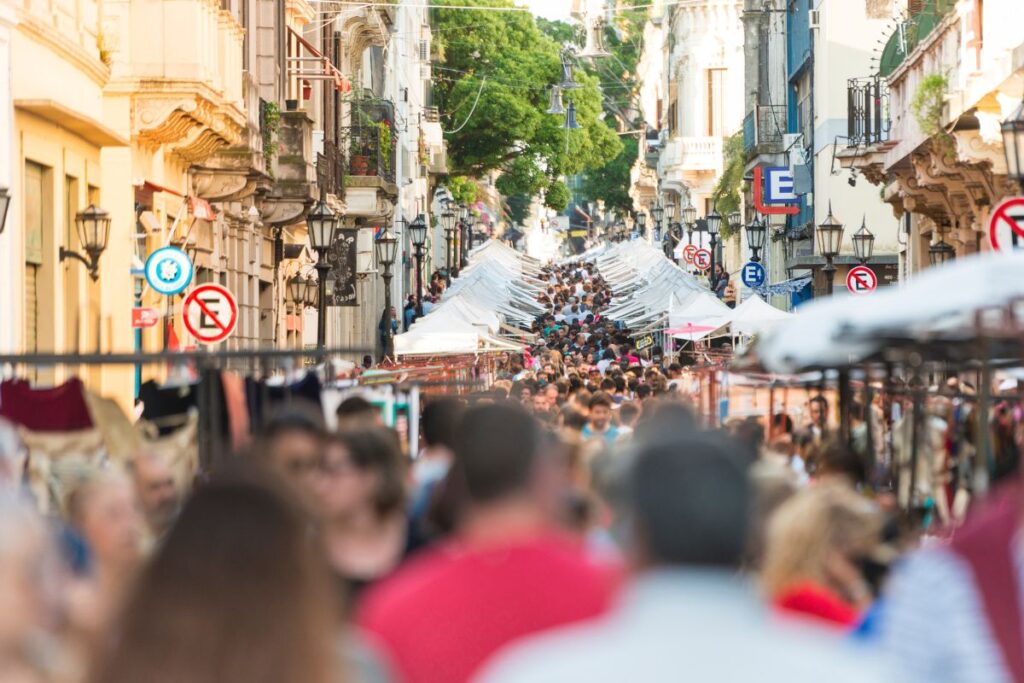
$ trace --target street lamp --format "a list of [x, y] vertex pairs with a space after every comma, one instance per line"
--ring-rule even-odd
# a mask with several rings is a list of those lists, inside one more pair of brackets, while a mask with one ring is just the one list
[[855, 255], [862, 265], [871, 259], [873, 252], [875, 237], [866, 227], [866, 215], [862, 220], [862, 226], [851, 238]]
[[318, 275], [319, 290], [318, 295], [318, 313], [317, 346], [321, 350], [325, 347], [326, 331], [326, 319], [327, 303], [326, 288], [330, 266], [328, 262], [327, 253], [334, 243], [337, 235], [339, 219], [330, 209], [322, 198], [316, 204], [307, 216], [306, 221], [310, 245], [317, 255], [317, 261], [315, 265]]
[[665, 209], [659, 204], [652, 207], [651, 212], [653, 216], [655, 225], [655, 232], [656, 238], [660, 236]]
[[682, 210], [683, 222], [686, 226], [688, 240], [688, 244], [692, 244], [692, 235], [695, 229], [696, 217], [696, 209], [693, 205], [688, 203], [688, 205]]
[[817, 235], [819, 253], [826, 259], [826, 264], [823, 269], [826, 279], [826, 295], [833, 295], [833, 280], [836, 269], [833, 263], [834, 258], [839, 255], [844, 228], [843, 224], [838, 221], [834, 215], [830, 203], [828, 214], [824, 222], [818, 226]]
[[742, 216], [738, 210], [730, 213], [728, 217], [730, 229], [733, 233], [737, 232], [743, 228], [742, 221]]
[[452, 202], [447, 202], [444, 209], [441, 214], [440, 221], [446, 241], [446, 284], [450, 285], [454, 259], [453, 244], [454, 230], [456, 219], [456, 215], [454, 211]]
[[391, 232], [386, 232], [377, 240], [375, 245], [378, 263], [384, 268], [381, 276], [384, 281], [385, 293], [385, 303], [381, 321], [383, 325], [385, 334], [384, 355], [388, 357], [393, 357], [393, 318], [391, 314], [392, 303], [391, 298], [391, 283], [393, 275], [391, 269], [397, 258], [397, 239]]
[[1001, 130], [1004, 146], [1004, 152], [1006, 160], [1008, 176], [1024, 188], [1024, 100], [1001, 125]]
[[751, 261], [756, 262], [761, 262], [760, 253], [764, 246], [766, 237], [767, 229], [765, 224], [756, 213], [754, 219], [746, 226], [747, 240], [752, 253]]
[[638, 212], [636, 215], [636, 220], [637, 230], [641, 237], [646, 234], [646, 214], [642, 212]]
[[710, 239], [711, 265], [711, 276], [714, 277], [716, 258], [716, 246], [718, 242], [718, 238], [721, 229], [722, 219], [721, 215], [717, 212], [717, 208], [713, 207], [711, 213], [707, 215], [705, 219]]
[[[59, 260], [63, 261], [69, 257], [81, 261], [87, 268], [92, 281], [98, 280], [98, 271], [99, 259], [102, 253], [106, 248], [109, 237], [111, 219], [108, 212], [98, 207], [94, 204], [90, 204], [86, 209], [76, 214], [75, 218], [76, 230], [80, 243], [86, 252], [85, 256], [61, 246], [59, 250]], [[8, 207], [4, 206], [3, 210], [5, 215]]]
[[417, 317], [422, 315], [422, 293], [423, 289], [422, 280], [423, 250], [426, 240], [428, 230], [423, 213], [419, 214], [410, 225], [409, 229], [416, 262], [416, 298], [417, 304], [416, 313]]
[[929, 246], [929, 259], [932, 266], [940, 266], [956, 258], [956, 254], [955, 248], [944, 240], [941, 236], [940, 241]]
[[311, 275], [310, 277], [306, 278], [305, 285], [304, 303], [307, 308], [317, 308], [319, 304], [319, 289], [318, 280]]
[[296, 307], [305, 307], [307, 300], [307, 286], [308, 280], [297, 273], [288, 282], [288, 289], [289, 295]]

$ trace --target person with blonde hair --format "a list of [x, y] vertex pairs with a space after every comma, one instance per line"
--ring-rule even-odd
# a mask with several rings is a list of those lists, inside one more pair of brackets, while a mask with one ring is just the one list
[[791, 498], [779, 508], [768, 524], [764, 560], [761, 573], [762, 586], [775, 607], [786, 613], [802, 615], [844, 627], [855, 626], [873, 599], [871, 588], [859, 568], [859, 563], [868, 557], [880, 542], [883, 519], [875, 505], [855, 492], [852, 488], [839, 484], [824, 483], [806, 489]]

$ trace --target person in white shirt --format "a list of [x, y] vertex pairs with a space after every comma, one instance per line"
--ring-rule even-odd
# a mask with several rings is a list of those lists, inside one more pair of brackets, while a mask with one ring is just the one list
[[648, 683], [705, 682], [812, 683], [871, 683], [882, 680], [868, 654], [851, 651], [838, 637], [821, 630], [811, 631], [772, 617], [759, 597], [737, 571], [746, 549], [752, 492], [746, 470], [737, 457], [739, 447], [717, 434], [693, 432], [686, 436], [662, 437], [641, 445], [630, 475], [629, 496], [634, 530], [630, 555], [637, 571], [618, 608], [604, 618], [525, 639], [499, 655], [478, 679], [479, 683], [618, 683], [633, 681]]

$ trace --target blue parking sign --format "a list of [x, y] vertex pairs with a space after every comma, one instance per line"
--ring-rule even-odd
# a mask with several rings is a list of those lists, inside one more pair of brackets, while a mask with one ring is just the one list
[[742, 281], [744, 285], [750, 288], [758, 288], [764, 285], [766, 278], [766, 272], [763, 266], [757, 262], [752, 261], [745, 264], [742, 269], [741, 274]]

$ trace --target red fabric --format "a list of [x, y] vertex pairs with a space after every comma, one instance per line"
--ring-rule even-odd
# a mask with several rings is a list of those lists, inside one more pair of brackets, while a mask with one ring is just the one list
[[8, 381], [0, 384], [0, 416], [34, 431], [52, 432], [57, 431], [72, 431], [92, 428], [93, 422], [85, 401], [82, 382], [77, 378], [72, 378], [62, 385], [46, 389], [33, 389], [28, 382], [18, 380]]
[[806, 582], [797, 585], [777, 596], [774, 603], [777, 608], [786, 613], [794, 613], [813, 617], [845, 627], [852, 627], [859, 623], [861, 616], [860, 612], [844, 600], [837, 594], [818, 584], [810, 582]]
[[587, 561], [578, 546], [550, 535], [486, 548], [472, 548], [456, 541], [427, 552], [370, 592], [362, 603], [357, 622], [390, 656], [404, 683], [461, 683], [469, 680], [492, 654], [511, 641], [542, 630], [600, 615], [609, 606], [613, 585], [612, 577]]
[[1013, 484], [996, 491], [954, 536], [951, 549], [971, 567], [976, 587], [980, 593], [984, 610], [1001, 651], [1007, 671], [1015, 683], [1024, 683], [1024, 628], [1021, 620], [1019, 580], [1013, 555], [1013, 541], [1020, 527], [1023, 491], [1019, 485]]

